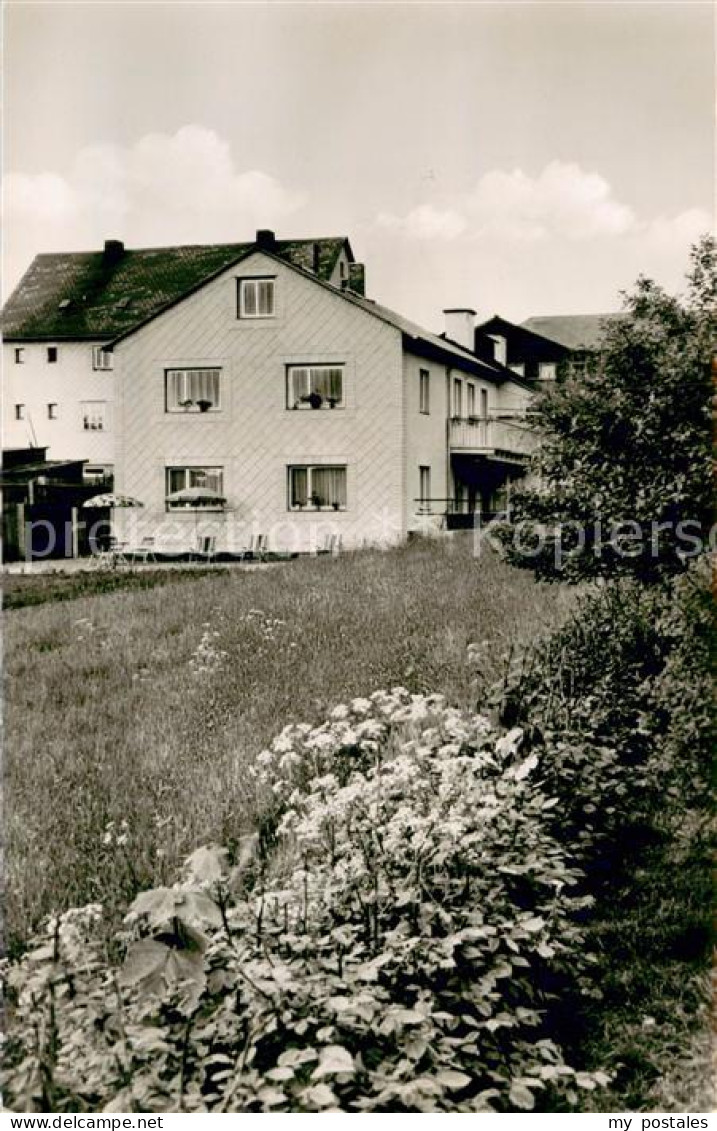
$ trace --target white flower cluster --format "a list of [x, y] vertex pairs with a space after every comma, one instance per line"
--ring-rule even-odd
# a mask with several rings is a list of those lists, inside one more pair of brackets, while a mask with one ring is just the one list
[[212, 629], [208, 622], [203, 625], [204, 631], [200, 640], [189, 661], [189, 665], [194, 675], [201, 676], [213, 674], [220, 669], [228, 653], [218, 648], [216, 642], [220, 635], [218, 631]]

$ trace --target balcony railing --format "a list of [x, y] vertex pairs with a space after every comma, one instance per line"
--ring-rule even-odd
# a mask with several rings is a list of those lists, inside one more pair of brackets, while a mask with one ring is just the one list
[[451, 452], [481, 453], [490, 454], [503, 452], [527, 458], [536, 450], [538, 440], [535, 432], [525, 420], [490, 418], [452, 418], [449, 423], [449, 443]]

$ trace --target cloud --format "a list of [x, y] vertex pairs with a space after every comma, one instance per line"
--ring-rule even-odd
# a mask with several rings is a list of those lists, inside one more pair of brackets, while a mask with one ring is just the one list
[[463, 234], [467, 227], [467, 219], [454, 209], [438, 209], [429, 204], [417, 206], [403, 218], [387, 213], [380, 213], [376, 221], [379, 227], [400, 232], [411, 238], [422, 240], [439, 239], [454, 239]]
[[449, 241], [463, 239], [501, 242], [504, 246], [546, 243], [557, 240], [572, 243], [633, 237], [655, 249], [684, 248], [701, 232], [711, 227], [710, 217], [704, 210], [693, 208], [671, 217], [659, 217], [650, 221], [641, 220], [629, 205], [617, 199], [609, 182], [597, 172], [587, 172], [575, 163], [552, 161], [537, 175], [531, 176], [519, 169], [511, 171], [491, 170], [483, 176], [472, 191], [440, 208], [428, 203], [413, 209], [403, 216], [382, 212], [377, 218], [375, 227], [393, 232], [409, 239]]
[[615, 199], [610, 185], [600, 174], [584, 171], [577, 164], [552, 161], [534, 178], [519, 169], [512, 172], [492, 171], [484, 175], [466, 202], [472, 230], [477, 234], [491, 234], [518, 241], [532, 241], [554, 236], [575, 240], [624, 234], [635, 225], [635, 217], [631, 208]]
[[85, 249], [99, 246], [105, 238], [121, 238], [134, 245], [182, 242], [240, 241], [251, 236], [256, 227], [277, 224], [304, 205], [304, 198], [261, 170], [238, 171], [228, 143], [213, 130], [189, 124], [172, 135], [155, 133], [144, 136], [131, 146], [96, 145], [80, 150], [67, 177], [50, 171], [37, 174], [9, 173], [4, 180], [4, 210], [6, 241], [6, 281], [11, 284], [38, 251]]

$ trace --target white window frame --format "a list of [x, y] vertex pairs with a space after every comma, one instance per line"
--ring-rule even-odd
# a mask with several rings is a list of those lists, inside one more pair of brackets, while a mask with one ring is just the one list
[[452, 407], [451, 414], [454, 419], [462, 419], [463, 395], [463, 382], [461, 378], [453, 378], [452, 385]]
[[113, 369], [113, 353], [100, 346], [94, 346], [92, 349], [92, 362], [93, 370], [98, 371], [105, 371]]
[[[223, 512], [225, 508], [223, 503], [193, 507], [178, 503], [169, 502], [166, 497], [175, 491], [202, 485], [192, 483], [192, 473], [207, 476], [218, 476], [218, 486], [214, 485], [219, 495], [224, 495], [224, 467], [220, 465], [171, 464], [165, 466], [165, 508], [168, 512], [180, 513], [186, 510], [208, 512]], [[171, 473], [184, 472], [184, 487], [171, 486]]]
[[552, 381], [556, 379], [557, 375], [557, 362], [540, 362], [538, 366], [538, 379], [544, 381]]
[[[348, 508], [348, 466], [344, 463], [318, 464], [287, 464], [287, 510], [294, 512], [305, 510], [312, 513], [317, 510], [331, 512], [345, 512]], [[344, 475], [344, 493], [346, 502], [337, 504], [329, 502], [317, 505], [312, 501], [314, 497], [313, 482], [314, 473], [324, 471], [342, 471]], [[307, 502], [305, 506], [293, 502], [293, 475], [294, 471], [304, 471], [307, 477], [306, 492]]]
[[[296, 410], [316, 410], [307, 397], [314, 395], [313, 376], [328, 371], [336, 371], [340, 373], [341, 396], [332, 407], [331, 398], [323, 397], [320, 405], [316, 406], [318, 410], [345, 409], [345, 363], [336, 363], [300, 364], [291, 364], [286, 366], [286, 381], [287, 409]], [[306, 387], [309, 391], [303, 394], [295, 388], [298, 374], [307, 374]]]
[[[271, 319], [276, 317], [276, 276], [253, 276], [249, 277], [239, 277], [238, 282], [237, 304], [238, 308], [238, 318], [249, 320]], [[259, 287], [264, 284], [271, 284], [271, 311], [258, 311], [258, 305]], [[256, 310], [247, 312], [246, 297], [249, 288], [254, 289]]]
[[[165, 412], [182, 414], [189, 413], [203, 415], [222, 411], [222, 368], [218, 366], [178, 366], [165, 369], [164, 374], [165, 404]], [[198, 402], [191, 398], [185, 398], [185, 403], [178, 400], [175, 406], [170, 403], [170, 384], [175, 374], [184, 378], [185, 384], [190, 385], [191, 379], [200, 374], [216, 374], [218, 395], [216, 404], [212, 404], [205, 410], [201, 410]], [[191, 391], [187, 387], [187, 392]]]
[[430, 370], [421, 368], [419, 371], [419, 412], [424, 415], [430, 415]]
[[[80, 401], [81, 429], [86, 432], [93, 431], [107, 433], [110, 429], [108, 403], [106, 400], [98, 399]], [[93, 411], [98, 411], [99, 424], [94, 426], [88, 422], [92, 417]]]

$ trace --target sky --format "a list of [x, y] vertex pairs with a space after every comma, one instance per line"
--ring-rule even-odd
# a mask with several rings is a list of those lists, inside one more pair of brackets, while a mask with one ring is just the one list
[[440, 330], [444, 306], [472, 306], [482, 318], [618, 310], [620, 293], [643, 272], [673, 291], [681, 288], [691, 242], [714, 224], [714, 17], [712, 3], [543, 0], [491, 3], [280, 3], [33, 2], [5, 0], [3, 30], [3, 289], [7, 295], [37, 252], [98, 249], [106, 238], [122, 238], [129, 247], [251, 240], [257, 228], [272, 228], [280, 238], [348, 235], [357, 259], [366, 263], [368, 295], [432, 328]]

